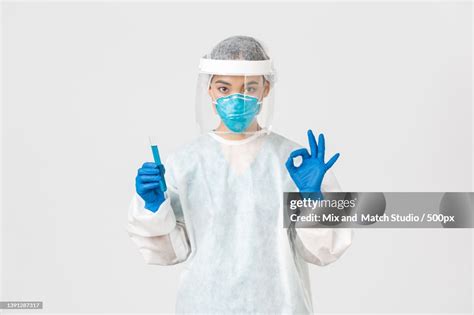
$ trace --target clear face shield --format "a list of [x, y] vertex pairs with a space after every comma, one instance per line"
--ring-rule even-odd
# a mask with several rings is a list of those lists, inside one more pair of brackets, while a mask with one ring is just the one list
[[254, 61], [236, 60], [221, 60], [201, 59], [196, 98], [196, 119], [202, 133], [212, 132], [220, 134], [254, 134], [258, 132], [270, 131], [274, 107], [274, 76], [271, 60]]

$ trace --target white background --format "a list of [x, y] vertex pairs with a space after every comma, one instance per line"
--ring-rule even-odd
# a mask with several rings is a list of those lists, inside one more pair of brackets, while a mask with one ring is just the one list
[[[146, 266], [125, 232], [126, 215], [133, 190], [136, 169], [152, 156], [145, 139], [150, 134], [159, 135], [162, 158], [197, 135], [194, 123], [194, 95], [198, 60], [217, 42], [234, 34], [252, 35], [264, 41], [277, 65], [278, 77], [274, 130], [305, 145], [307, 127], [326, 134], [328, 153], [341, 152], [341, 157], [333, 169], [345, 191], [472, 191], [472, 36], [470, 3], [303, 3], [298, 4], [140, 3], [3, 3], [2, 27], [2, 237], [1, 300], [43, 300], [47, 312], [173, 312], [180, 267]], [[359, 230], [352, 246], [340, 260], [329, 267], [311, 267], [311, 279], [316, 312], [372, 312], [472, 312], [472, 230]]]

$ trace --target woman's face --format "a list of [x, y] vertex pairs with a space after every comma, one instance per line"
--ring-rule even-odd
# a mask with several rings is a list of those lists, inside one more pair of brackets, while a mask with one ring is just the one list
[[258, 98], [260, 101], [269, 94], [270, 87], [269, 82], [262, 75], [250, 76], [236, 76], [214, 75], [210, 83], [209, 90], [209, 94], [214, 101], [218, 98], [237, 93], [240, 93]]

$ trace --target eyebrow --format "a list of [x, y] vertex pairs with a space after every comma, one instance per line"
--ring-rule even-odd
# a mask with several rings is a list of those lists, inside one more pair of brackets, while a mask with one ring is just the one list
[[249, 85], [253, 85], [257, 84], [258, 86], [259, 82], [255, 81], [253, 81], [246, 83], [247, 87]]
[[221, 80], [218, 80], [214, 83], [219, 83], [231, 86], [231, 84], [225, 81]]

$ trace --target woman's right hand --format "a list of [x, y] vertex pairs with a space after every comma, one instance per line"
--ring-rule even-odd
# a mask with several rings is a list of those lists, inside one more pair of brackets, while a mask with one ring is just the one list
[[136, 191], [140, 197], [144, 200], [145, 204], [145, 208], [153, 212], [156, 212], [165, 199], [164, 192], [160, 188], [160, 181], [165, 181], [164, 176], [165, 170], [162, 164], [158, 165], [152, 162], [145, 162], [142, 167], [138, 170], [136, 178]]

